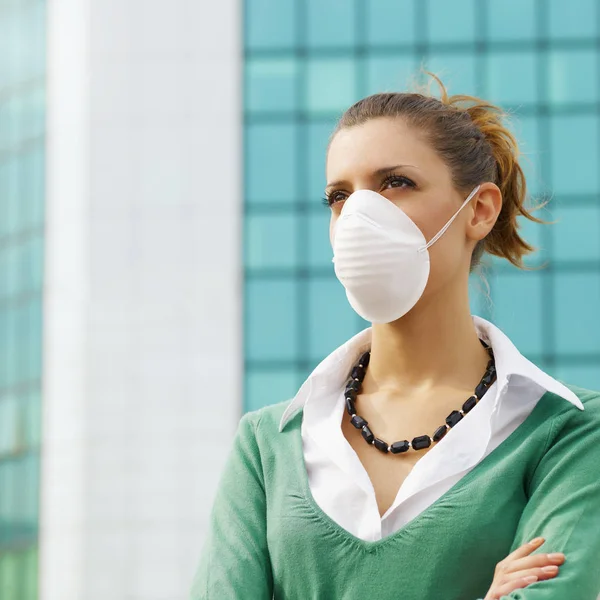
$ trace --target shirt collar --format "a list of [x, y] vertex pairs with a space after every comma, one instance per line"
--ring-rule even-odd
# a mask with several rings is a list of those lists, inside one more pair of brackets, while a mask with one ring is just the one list
[[[555, 394], [571, 403], [581, 410], [585, 410], [581, 400], [567, 387], [546, 373], [522, 355], [506, 335], [496, 326], [480, 317], [473, 316], [473, 321], [480, 338], [493, 348], [496, 361], [497, 377], [500, 389], [510, 383], [517, 384], [519, 376], [538, 384], [541, 389]], [[335, 350], [318, 365], [302, 385], [284, 412], [280, 421], [279, 431], [283, 430], [285, 426], [291, 419], [306, 403], [310, 397], [341, 389], [360, 354], [370, 348], [372, 328], [369, 327], [360, 332]], [[496, 396], [494, 409], [502, 396], [499, 392]]]

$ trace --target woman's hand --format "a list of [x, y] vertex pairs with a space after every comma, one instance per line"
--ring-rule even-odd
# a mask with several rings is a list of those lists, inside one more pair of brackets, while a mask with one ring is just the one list
[[484, 600], [497, 600], [517, 589], [523, 588], [537, 581], [553, 578], [558, 574], [558, 566], [564, 562], [565, 558], [564, 554], [558, 553], [529, 555], [545, 541], [541, 536], [518, 548], [497, 564], [492, 584]]

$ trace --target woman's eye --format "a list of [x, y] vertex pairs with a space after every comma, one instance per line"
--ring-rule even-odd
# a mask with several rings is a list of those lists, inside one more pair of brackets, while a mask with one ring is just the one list
[[415, 185], [411, 180], [403, 176], [389, 176], [384, 182], [384, 187], [401, 187], [405, 185], [409, 187], [414, 187]]
[[344, 192], [333, 192], [328, 196], [329, 204], [331, 205], [338, 202], [345, 200], [347, 196]]

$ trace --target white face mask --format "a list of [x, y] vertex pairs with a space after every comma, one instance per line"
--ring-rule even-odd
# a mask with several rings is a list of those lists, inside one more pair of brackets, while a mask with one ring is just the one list
[[383, 196], [371, 190], [357, 190], [346, 199], [333, 233], [334, 262], [336, 275], [344, 287], [350, 304], [361, 317], [373, 323], [389, 323], [402, 317], [414, 307], [424, 292], [430, 272], [430, 259], [428, 250], [446, 231], [479, 189], [479, 184], [469, 195], [462, 205], [441, 230], [428, 243], [419, 228], [400, 208]]

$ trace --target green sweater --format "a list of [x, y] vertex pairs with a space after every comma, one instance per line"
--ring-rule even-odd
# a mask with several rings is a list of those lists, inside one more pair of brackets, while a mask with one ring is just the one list
[[508, 438], [418, 516], [391, 535], [374, 542], [363, 541], [344, 530], [321, 510], [311, 495], [302, 452], [300, 411], [280, 433], [277, 426], [288, 401], [248, 413], [242, 418], [217, 493], [210, 521], [210, 529], [191, 591], [191, 600], [434, 600], [476, 600], [484, 597], [492, 581], [495, 565], [517, 547], [539, 535], [547, 540], [537, 552], [565, 552], [566, 560], [555, 579], [535, 583], [502, 599], [541, 600], [595, 600], [600, 592], [600, 393], [571, 387], [584, 403], [584, 411], [547, 392], [523, 423]]

